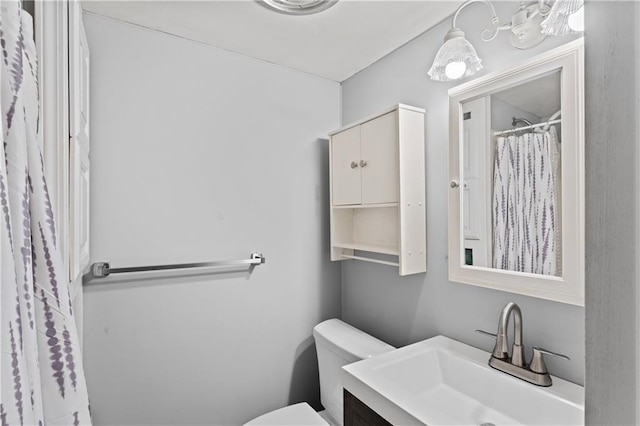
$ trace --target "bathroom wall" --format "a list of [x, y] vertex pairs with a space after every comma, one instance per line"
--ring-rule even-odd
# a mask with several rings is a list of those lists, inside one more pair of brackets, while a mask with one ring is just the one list
[[125, 278], [115, 277], [85, 285], [85, 367], [95, 424], [239, 424], [267, 411], [306, 399], [318, 407], [319, 393], [312, 327], [323, 319], [340, 316], [340, 265], [328, 260], [328, 154], [327, 131], [340, 127], [340, 84], [93, 14], [83, 15], [91, 51], [91, 157], [92, 165], [91, 236], [93, 261], [110, 261], [112, 267], [205, 261], [247, 257], [251, 251], [262, 251], [267, 261], [250, 272], [177, 275], [169, 273]]
[[[529, 112], [523, 110], [499, 99], [492, 97], [491, 100], [491, 128], [497, 130], [504, 130], [513, 128], [513, 118], [519, 118], [528, 120], [532, 123], [538, 123], [541, 121], [541, 117], [535, 115]], [[521, 122], [516, 124], [518, 127], [527, 125]]]
[[586, 230], [586, 344], [586, 420], [589, 425], [640, 425], [640, 304], [640, 250], [640, 216], [639, 166], [640, 144], [640, 5], [637, 1], [590, 1], [586, 10], [586, 145]]
[[[344, 261], [342, 272], [342, 315], [345, 320], [394, 345], [403, 346], [441, 333], [485, 350], [493, 349], [494, 341], [474, 332], [475, 328], [495, 332], [500, 311], [509, 300], [518, 303], [523, 311], [524, 339], [529, 357], [531, 345], [537, 345], [568, 355], [571, 361], [550, 358], [547, 363], [552, 373], [579, 384], [585, 382], [585, 308], [451, 282], [447, 278], [447, 215], [448, 101], [447, 90], [457, 83], [432, 82], [426, 73], [451, 23], [447, 20], [343, 83], [343, 125], [399, 102], [426, 108], [427, 273], [400, 278], [396, 268], [356, 261]], [[479, 3], [470, 6], [461, 13], [458, 22], [476, 48], [485, 68], [482, 73], [494, 71], [569, 41], [575, 37], [550, 38], [531, 50], [518, 50], [509, 45], [506, 32], [501, 33], [496, 40], [486, 43], [479, 40], [482, 30], [490, 26], [490, 13], [485, 4]], [[517, 8], [517, 2], [496, 2], [497, 14], [506, 20]]]

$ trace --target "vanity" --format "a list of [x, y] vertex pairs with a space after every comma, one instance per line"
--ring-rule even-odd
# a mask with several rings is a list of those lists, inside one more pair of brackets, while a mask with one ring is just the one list
[[580, 425], [584, 424], [584, 388], [559, 378], [552, 376], [553, 386], [549, 387], [536, 386], [492, 368], [487, 363], [491, 354], [444, 336], [438, 336], [371, 358], [343, 367], [343, 384], [345, 397], [344, 426], [355, 425], [421, 424], [436, 425]]

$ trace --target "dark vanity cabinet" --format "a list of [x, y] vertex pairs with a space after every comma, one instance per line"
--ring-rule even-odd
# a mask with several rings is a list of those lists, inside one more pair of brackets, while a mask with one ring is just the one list
[[344, 411], [344, 426], [390, 426], [393, 424], [390, 423], [361, 401], [345, 389], [343, 389]]

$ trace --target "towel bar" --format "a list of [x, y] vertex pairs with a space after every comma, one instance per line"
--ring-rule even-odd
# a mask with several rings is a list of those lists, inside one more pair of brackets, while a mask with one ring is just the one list
[[97, 262], [92, 264], [91, 271], [95, 278], [102, 278], [107, 277], [112, 274], [126, 273], [145, 272], [180, 269], [219, 267], [223, 267], [249, 265], [257, 265], [264, 264], [266, 260], [262, 254], [253, 252], [248, 259], [240, 259], [217, 261], [196, 263], [161, 265], [133, 267], [112, 268], [108, 262]]

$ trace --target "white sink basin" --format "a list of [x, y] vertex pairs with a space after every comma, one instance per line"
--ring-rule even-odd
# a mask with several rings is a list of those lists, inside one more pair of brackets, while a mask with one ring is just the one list
[[539, 387], [503, 373], [488, 366], [489, 353], [442, 336], [436, 337], [343, 367], [343, 386], [350, 392], [393, 424], [464, 425], [479, 425], [488, 423], [497, 425], [584, 425], [584, 388], [580, 386], [552, 376], [553, 383], [551, 387]]

